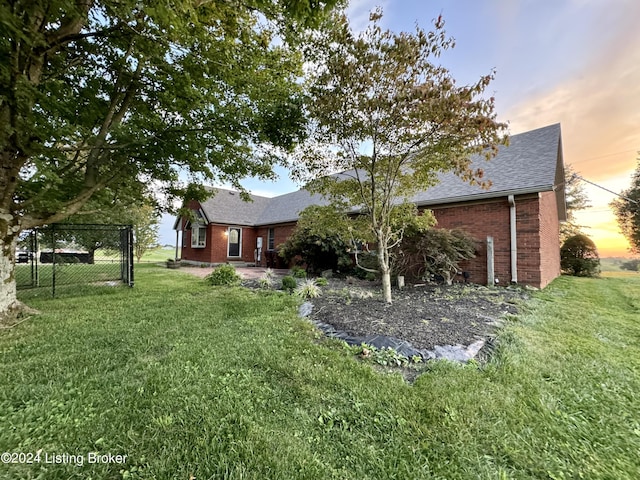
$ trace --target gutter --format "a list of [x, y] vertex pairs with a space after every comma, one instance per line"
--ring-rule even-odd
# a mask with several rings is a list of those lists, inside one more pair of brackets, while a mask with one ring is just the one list
[[516, 207], [514, 195], [508, 195], [508, 200], [510, 208], [510, 243], [511, 265], [511, 284], [518, 284], [517, 267], [517, 241], [516, 218]]
[[543, 185], [534, 187], [490, 192], [468, 195], [435, 199], [431, 200], [413, 201], [418, 207], [423, 206], [443, 206], [455, 203], [462, 203], [470, 201], [479, 201], [484, 200], [504, 198], [504, 196], [514, 196], [538, 193], [546, 191], [554, 191], [554, 185]]

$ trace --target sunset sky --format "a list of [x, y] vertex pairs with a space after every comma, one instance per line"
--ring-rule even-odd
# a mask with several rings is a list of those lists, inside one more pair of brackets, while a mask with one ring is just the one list
[[[495, 68], [497, 79], [489, 86], [488, 93], [495, 96], [499, 120], [509, 123], [509, 133], [514, 134], [555, 123], [561, 123], [565, 163], [571, 164], [584, 178], [617, 192], [628, 187], [639, 156], [640, 141], [640, 3], [636, 0], [456, 0], [353, 0], [348, 14], [355, 29], [366, 29], [369, 11], [379, 5], [383, 10], [383, 26], [395, 31], [414, 31], [416, 23], [425, 29], [431, 29], [434, 19], [443, 14], [446, 32], [456, 40], [455, 48], [444, 53], [440, 59], [460, 84], [474, 82]], [[627, 243], [620, 234], [608, 204], [616, 196], [586, 184], [592, 207], [578, 215], [578, 221], [597, 244], [601, 256], [628, 256]], [[298, 189], [281, 170], [281, 179], [274, 184], [248, 180], [242, 183], [254, 193], [272, 196]], [[162, 242], [172, 243], [172, 236], [167, 241], [163, 224]]]

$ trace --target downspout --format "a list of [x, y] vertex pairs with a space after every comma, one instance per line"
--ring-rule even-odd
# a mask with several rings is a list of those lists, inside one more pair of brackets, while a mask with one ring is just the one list
[[509, 195], [508, 200], [510, 208], [510, 243], [511, 265], [511, 284], [518, 284], [517, 267], [517, 241], [516, 218], [516, 207], [514, 195]]

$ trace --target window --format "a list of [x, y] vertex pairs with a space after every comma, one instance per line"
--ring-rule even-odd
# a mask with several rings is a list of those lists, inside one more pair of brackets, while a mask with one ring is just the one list
[[267, 250], [274, 250], [275, 246], [275, 228], [270, 228], [269, 227], [268, 232]]
[[228, 257], [241, 257], [241, 228], [230, 227], [228, 230]]
[[206, 246], [206, 226], [202, 226], [197, 224], [193, 224], [191, 228], [191, 248], [202, 248]]

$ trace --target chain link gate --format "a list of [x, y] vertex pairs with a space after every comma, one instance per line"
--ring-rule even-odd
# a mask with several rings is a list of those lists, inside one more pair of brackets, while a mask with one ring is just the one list
[[53, 297], [62, 288], [66, 290], [76, 290], [80, 287], [96, 287], [123, 283], [131, 287], [134, 283], [133, 240], [133, 230], [132, 225], [72, 224], [54, 224], [23, 232], [18, 244], [15, 275], [17, 289], [50, 288]]

